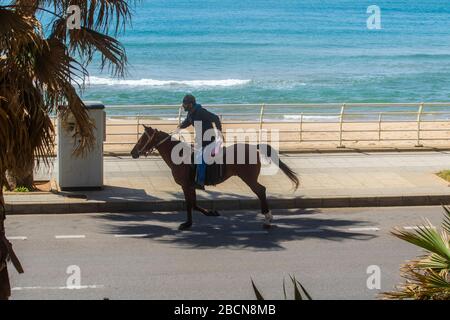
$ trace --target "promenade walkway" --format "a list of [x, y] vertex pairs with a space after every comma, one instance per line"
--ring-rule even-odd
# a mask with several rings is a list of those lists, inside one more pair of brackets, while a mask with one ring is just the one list
[[[435, 175], [439, 170], [450, 169], [450, 152], [388, 152], [378, 153], [286, 154], [281, 159], [298, 173], [301, 181], [301, 186], [295, 193], [290, 182], [281, 172], [274, 176], [262, 176], [259, 181], [266, 186], [271, 206], [275, 208], [316, 207], [377, 206], [402, 205], [422, 205], [450, 203], [450, 189], [448, 183]], [[179, 210], [183, 208], [184, 198], [180, 187], [175, 183], [167, 166], [160, 157], [152, 157], [136, 160], [126, 157], [120, 158], [105, 158], [105, 188], [101, 191], [93, 191], [26, 194], [6, 194], [7, 210], [11, 213], [51, 213], [100, 212], [118, 210], [146, 210], [151, 211], [168, 210]], [[259, 204], [255, 196], [239, 178], [234, 177], [224, 183], [215, 187], [207, 187], [207, 191], [198, 191], [198, 198], [205, 207], [221, 209], [241, 209], [258, 208]], [[55, 175], [57, 167], [47, 172], [41, 169], [36, 175], [43, 178], [50, 174]]]

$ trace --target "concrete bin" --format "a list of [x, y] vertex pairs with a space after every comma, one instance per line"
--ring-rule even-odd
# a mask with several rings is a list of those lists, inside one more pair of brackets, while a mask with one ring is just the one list
[[95, 141], [93, 149], [82, 156], [77, 157], [72, 154], [75, 148], [75, 141], [73, 129], [75, 121], [73, 116], [69, 116], [64, 119], [60, 116], [58, 118], [57, 128], [58, 144], [57, 160], [58, 168], [57, 182], [61, 190], [91, 190], [102, 189], [104, 183], [103, 160], [103, 153], [106, 128], [105, 127], [106, 116], [103, 103], [98, 102], [85, 102], [89, 115], [95, 125], [94, 132]]

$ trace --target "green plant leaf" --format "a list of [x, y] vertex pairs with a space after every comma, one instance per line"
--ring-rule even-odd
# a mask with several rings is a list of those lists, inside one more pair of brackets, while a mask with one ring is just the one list
[[420, 226], [415, 232], [407, 232], [397, 228], [392, 231], [393, 235], [401, 239], [427, 250], [429, 254], [410, 261], [402, 265], [401, 269], [401, 275], [406, 281], [396, 287], [396, 291], [384, 293], [380, 296], [387, 299], [405, 299], [428, 300], [450, 300], [450, 243], [449, 239], [450, 219], [450, 207], [442, 205], [445, 213], [442, 225], [443, 229], [440, 233], [432, 227], [431, 223], [427, 219], [424, 226]]
[[450, 290], [450, 284], [447, 279], [446, 276], [442, 275], [439, 274], [431, 270], [430, 270], [426, 277], [427, 281], [432, 287], [446, 289], [446, 290]]
[[257, 288], [255, 284], [251, 278], [252, 285], [255, 295], [258, 301], [259, 300], [265, 300], [261, 293], [260, 292]]
[[300, 291], [299, 290], [298, 285], [297, 287], [297, 282], [295, 278], [295, 276], [290, 276], [293, 284], [294, 284], [294, 299], [297, 300], [303, 300], [303, 298]]
[[311, 296], [309, 294], [298, 280], [297, 281], [297, 282], [303, 292], [308, 300], [312, 300]]
[[422, 259], [420, 259], [417, 263], [418, 268], [427, 269], [442, 270], [442, 269], [446, 270], [450, 270], [450, 261], [441, 256], [434, 253]]
[[21, 186], [19, 186], [15, 188], [14, 191], [15, 192], [21, 192], [23, 193], [30, 192], [30, 191], [27, 187]]
[[391, 233], [395, 236], [401, 239], [418, 246], [428, 251], [436, 254], [442, 257], [447, 260], [450, 260], [450, 250], [447, 244], [443, 239], [439, 233], [435, 229], [431, 228], [431, 223], [427, 226], [421, 226], [414, 232], [404, 231], [397, 228]]

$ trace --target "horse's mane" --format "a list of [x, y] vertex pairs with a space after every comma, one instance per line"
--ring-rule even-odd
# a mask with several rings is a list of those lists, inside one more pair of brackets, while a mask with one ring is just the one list
[[175, 137], [172, 133], [172, 135], [164, 131], [160, 130], [158, 130], [158, 134], [161, 138], [160, 140], [164, 139], [170, 136], [170, 139], [167, 140], [176, 144], [181, 143], [187, 144], [187, 143], [176, 138]]

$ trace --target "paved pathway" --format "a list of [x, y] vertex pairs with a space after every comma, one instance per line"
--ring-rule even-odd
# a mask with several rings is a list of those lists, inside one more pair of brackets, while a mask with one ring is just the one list
[[[291, 183], [280, 171], [274, 176], [262, 176], [259, 181], [267, 187], [269, 197], [281, 201], [292, 201], [288, 207], [295, 207], [295, 201], [310, 199], [336, 199], [336, 206], [346, 206], [348, 199], [368, 197], [372, 199], [390, 198], [393, 205], [400, 205], [397, 200], [403, 197], [443, 197], [450, 196], [449, 184], [434, 174], [442, 169], [450, 169], [450, 152], [401, 152], [399, 153], [350, 153], [318, 154], [289, 154], [282, 156], [282, 160], [297, 172], [301, 180], [301, 187], [294, 193]], [[105, 158], [105, 190], [99, 191], [81, 192], [84, 197], [79, 198], [80, 192], [72, 193], [75, 198], [66, 197], [70, 193], [50, 194], [6, 195], [6, 202], [11, 205], [34, 203], [75, 204], [71, 209], [76, 209], [76, 204], [87, 199], [94, 205], [92, 212], [96, 211], [98, 203], [109, 203], [112, 209], [122, 209], [118, 203], [123, 202], [163, 202], [175, 204], [182, 203], [183, 195], [180, 187], [175, 183], [167, 166], [158, 156], [135, 160], [128, 158]], [[221, 185], [198, 192], [198, 198], [206, 202], [227, 200], [227, 208], [232, 209], [243, 208], [238, 205], [240, 201], [251, 201], [255, 205], [255, 197], [244, 183], [239, 178], [233, 177]], [[49, 173], [40, 171], [37, 176], [44, 176]], [[169, 207], [174, 210], [181, 209], [177, 207]], [[440, 203], [437, 199], [434, 203]], [[310, 201], [307, 205], [313, 205]]]

